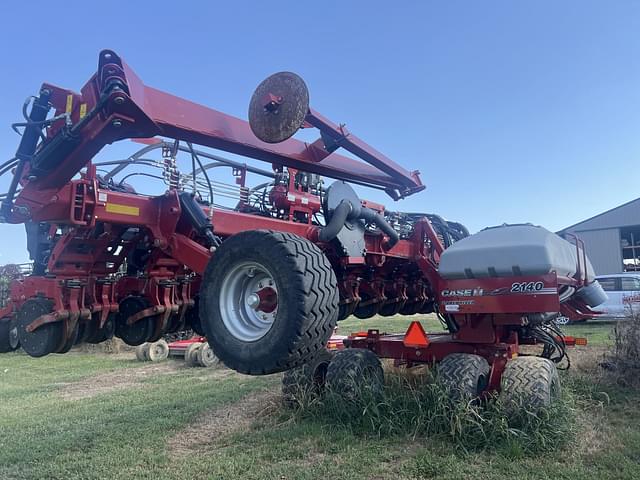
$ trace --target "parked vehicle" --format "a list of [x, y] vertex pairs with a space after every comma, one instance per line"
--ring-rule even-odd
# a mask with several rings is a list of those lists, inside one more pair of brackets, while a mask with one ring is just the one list
[[640, 272], [633, 272], [598, 276], [597, 279], [608, 295], [608, 300], [594, 309], [602, 311], [602, 317], [613, 318], [624, 318], [636, 312], [640, 312]]

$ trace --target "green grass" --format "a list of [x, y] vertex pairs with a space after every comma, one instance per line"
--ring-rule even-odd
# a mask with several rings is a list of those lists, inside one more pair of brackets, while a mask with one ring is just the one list
[[[204, 414], [229, 407], [265, 389], [278, 392], [280, 376], [250, 377], [235, 374], [212, 376], [212, 370], [179, 368], [170, 374], [151, 374], [134, 386], [77, 400], [62, 398], [66, 385], [109, 372], [127, 373], [145, 366], [121, 356], [76, 353], [32, 359], [22, 354], [0, 354], [0, 479], [84, 479], [115, 478], [284, 480], [330, 478], [355, 480], [374, 479], [502, 479], [509, 477], [524, 479], [553, 478], [578, 479], [640, 479], [640, 392], [599, 383], [583, 372], [562, 375], [575, 420], [570, 430], [542, 453], [528, 453], [517, 445], [510, 449], [506, 443], [495, 450], [496, 434], [474, 438], [474, 449], [459, 448], [448, 435], [429, 434], [419, 418], [407, 419], [395, 430], [376, 433], [339, 418], [312, 418], [280, 411], [276, 405], [276, 393], [262, 405], [267, 411], [231, 411], [232, 419], [245, 427], [221, 434], [210, 423], [192, 424]], [[343, 331], [377, 328], [388, 331], [403, 331], [409, 322], [383, 318], [365, 322], [350, 319], [340, 324]], [[610, 325], [588, 324], [567, 327], [569, 334], [585, 333], [600, 342], [606, 340]], [[180, 456], [168, 447], [173, 436], [188, 436], [196, 432], [203, 441]], [[427, 320], [427, 329], [434, 332], [439, 324], [432, 318]]]

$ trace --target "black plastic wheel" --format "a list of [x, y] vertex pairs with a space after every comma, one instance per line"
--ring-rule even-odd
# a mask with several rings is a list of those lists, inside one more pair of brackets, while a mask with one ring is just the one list
[[200, 308], [200, 298], [198, 294], [194, 298], [194, 306], [187, 311], [185, 315], [186, 319], [186, 327], [189, 328], [189, 327], [197, 334], [201, 336], [205, 336], [205, 334], [199, 314]]
[[399, 314], [402, 309], [404, 305], [404, 301], [398, 301], [383, 305], [380, 309], [379, 312], [380, 315], [385, 317], [392, 316]]
[[9, 344], [12, 350], [17, 350], [20, 346], [18, 327], [17, 318], [12, 318], [9, 323]]
[[[255, 230], [238, 233], [226, 240], [210, 261], [204, 274], [200, 294], [200, 316], [206, 336], [217, 357], [228, 367], [246, 374], [267, 374], [288, 370], [302, 364], [326, 346], [337, 321], [339, 299], [336, 276], [326, 256], [316, 245], [301, 237], [290, 233]], [[270, 300], [263, 307], [263, 300], [256, 304], [259, 293]]]
[[12, 320], [8, 317], [0, 319], [0, 353], [5, 353], [13, 351], [17, 349], [17, 346], [13, 346], [11, 330], [12, 332]]
[[412, 302], [408, 301], [402, 307], [400, 311], [401, 315], [412, 315], [416, 314], [420, 312], [425, 302], [420, 301], [416, 302]]
[[293, 407], [303, 404], [312, 398], [321, 396], [324, 392], [327, 372], [329, 364], [335, 354], [325, 349], [318, 352], [316, 356], [303, 365], [285, 372], [282, 381], [282, 391], [283, 401], [286, 406]]
[[62, 341], [63, 331], [63, 324], [59, 321], [44, 324], [32, 332], [26, 332], [27, 326], [40, 316], [51, 313], [53, 308], [53, 301], [43, 298], [33, 298], [26, 301], [19, 310], [17, 315], [18, 333], [21, 346], [26, 353], [33, 357], [41, 357], [57, 351], [60, 347]]
[[376, 399], [382, 396], [384, 388], [384, 372], [379, 358], [371, 351], [366, 349], [350, 348], [337, 352], [327, 368], [326, 383], [327, 389], [345, 399], [352, 401], [368, 397]]
[[99, 328], [100, 318], [100, 314], [94, 314], [91, 320], [86, 327], [89, 331], [85, 333], [85, 342], [92, 344], [97, 344], [110, 339], [114, 336], [116, 326], [117, 314], [113, 313], [109, 314], [105, 323], [102, 328]]
[[127, 319], [136, 314], [150, 307], [149, 301], [142, 297], [136, 296], [128, 296], [120, 302], [118, 315], [116, 321], [116, 326], [115, 335], [120, 338], [129, 345], [134, 346], [150, 341], [154, 333], [154, 329], [155, 325], [152, 317], [146, 317], [130, 325], [127, 324]]
[[77, 321], [69, 337], [59, 350], [55, 352], [62, 354], [66, 353], [77, 343], [79, 335], [80, 326], [78, 321]]
[[353, 303], [344, 304], [340, 304], [339, 307], [339, 312], [337, 320], [340, 321], [345, 319], [352, 315], [355, 310], [355, 302], [351, 302]]
[[462, 353], [454, 353], [446, 356], [443, 359], [438, 365], [438, 378], [440, 382], [447, 390], [451, 399], [458, 401], [476, 399], [486, 387], [488, 383], [490, 371], [490, 367], [486, 359], [478, 355]]
[[380, 302], [370, 303], [366, 305], [362, 305], [362, 303], [370, 300], [372, 297], [366, 294], [361, 294], [361, 300], [359, 305], [355, 309], [353, 315], [360, 319], [367, 319], [372, 317], [379, 313], [381, 306]]

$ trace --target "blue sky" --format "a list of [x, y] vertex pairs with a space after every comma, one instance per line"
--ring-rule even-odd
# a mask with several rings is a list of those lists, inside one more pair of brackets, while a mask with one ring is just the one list
[[[20, 109], [25, 96], [36, 93], [42, 80], [78, 90], [96, 68], [98, 50], [111, 47], [127, 60], [145, 83], [244, 118], [252, 90], [266, 76], [281, 69], [298, 72], [309, 85], [312, 106], [336, 122], [346, 122], [350, 130], [408, 169], [419, 169], [428, 190], [396, 204], [376, 191], [366, 196], [400, 210], [433, 212], [465, 224], [473, 231], [498, 223], [531, 222], [556, 230], [640, 196], [637, 174], [640, 156], [640, 1], [465, 1], [382, 2], [368, 1], [276, 2], [141, 2], [37, 2], [3, 2], [1, 8], [0, 51], [4, 69], [0, 78], [0, 160], [12, 157], [19, 139], [8, 126], [21, 118]], [[0, 264], [28, 259], [22, 226], [0, 225]], [[129, 142], [114, 147], [118, 154], [135, 148]], [[0, 177], [0, 191], [5, 191], [10, 177]]]

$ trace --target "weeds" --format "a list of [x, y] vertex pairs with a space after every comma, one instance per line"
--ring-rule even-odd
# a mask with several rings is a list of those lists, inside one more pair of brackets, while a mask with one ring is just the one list
[[640, 312], [633, 312], [626, 320], [617, 322], [613, 330], [612, 335], [613, 344], [609, 352], [605, 353], [605, 360], [602, 365], [612, 373], [613, 377], [618, 385], [640, 387]]
[[485, 398], [482, 402], [454, 402], [442, 386], [427, 375], [420, 378], [406, 376], [399, 373], [388, 374], [383, 397], [375, 396], [364, 390], [355, 401], [347, 401], [333, 392], [327, 392], [323, 397], [305, 396], [301, 399], [300, 405], [292, 414], [295, 420], [318, 422], [335, 429], [345, 429], [356, 435], [372, 435], [380, 437], [403, 436], [446, 439], [456, 450], [469, 451], [493, 450], [501, 452], [511, 457], [517, 457], [523, 454], [544, 452], [559, 448], [572, 438], [575, 423], [574, 400], [568, 392], [550, 408], [532, 411], [523, 400], [514, 413], [496, 397]]

